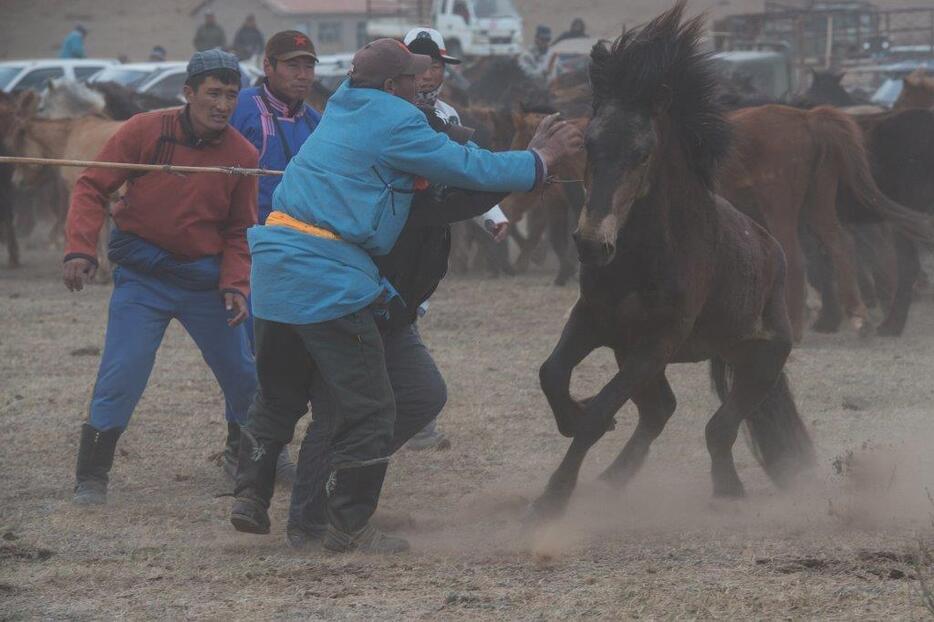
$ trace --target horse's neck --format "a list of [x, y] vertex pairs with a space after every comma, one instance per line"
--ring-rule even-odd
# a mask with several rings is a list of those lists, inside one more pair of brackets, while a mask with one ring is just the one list
[[72, 119], [59, 119], [55, 120], [45, 119], [33, 119], [27, 123], [27, 133], [32, 140], [40, 146], [42, 153], [42, 157], [53, 158], [62, 157], [69, 136], [78, 120]]

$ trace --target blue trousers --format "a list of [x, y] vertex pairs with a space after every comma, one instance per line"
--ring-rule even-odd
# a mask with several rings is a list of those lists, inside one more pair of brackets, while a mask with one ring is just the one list
[[114, 287], [110, 303], [104, 350], [90, 406], [89, 424], [100, 431], [126, 427], [147, 383], [166, 328], [173, 318], [178, 320], [193, 339], [213, 372], [225, 396], [225, 415], [228, 422], [244, 422], [257, 385], [254, 362], [244, 325], [232, 328], [227, 325], [227, 314], [221, 294], [217, 290], [195, 291], [174, 286], [159, 278], [118, 265], [114, 272]]
[[[422, 342], [415, 323], [407, 326], [382, 333], [387, 371], [395, 400], [396, 412], [391, 452], [397, 450], [439, 415], [447, 400], [446, 385], [430, 353]], [[312, 393], [312, 418], [302, 442], [297, 464], [297, 477], [293, 485], [289, 514], [289, 525], [313, 532], [327, 524], [324, 487], [331, 469], [328, 434], [324, 422], [315, 417], [316, 403], [319, 410], [325, 406], [326, 396]]]

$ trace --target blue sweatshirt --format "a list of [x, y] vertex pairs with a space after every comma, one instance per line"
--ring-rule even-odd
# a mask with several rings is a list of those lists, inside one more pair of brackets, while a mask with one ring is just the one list
[[383, 294], [386, 288], [370, 255], [385, 255], [393, 246], [407, 218], [416, 174], [431, 182], [466, 189], [508, 192], [532, 190], [543, 174], [543, 165], [531, 150], [496, 153], [456, 143], [430, 128], [422, 112], [409, 102], [381, 90], [351, 87], [346, 80], [332, 96], [319, 126], [287, 168], [273, 198], [274, 209], [300, 221], [335, 233], [340, 239], [327, 239], [282, 226], [256, 226], [247, 231], [252, 255], [252, 300], [255, 317], [290, 324], [316, 323], [331, 320], [365, 308]]

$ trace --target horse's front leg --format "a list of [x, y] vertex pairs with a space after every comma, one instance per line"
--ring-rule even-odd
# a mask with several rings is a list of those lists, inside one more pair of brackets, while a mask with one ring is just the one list
[[552, 410], [559, 432], [566, 437], [573, 437], [583, 412], [583, 406], [570, 396], [570, 383], [573, 369], [594, 350], [601, 345], [601, 340], [594, 321], [579, 299], [572, 309], [557, 345], [541, 367], [539, 374], [541, 387]]
[[681, 341], [680, 331], [657, 339], [646, 339], [630, 351], [617, 373], [599, 393], [588, 401], [576, 424], [574, 438], [562, 462], [551, 477], [543, 494], [534, 502], [530, 511], [530, 519], [537, 520], [555, 518], [563, 513], [577, 482], [580, 469], [587, 452], [606, 432], [616, 413], [631, 397], [635, 390], [662, 372]]

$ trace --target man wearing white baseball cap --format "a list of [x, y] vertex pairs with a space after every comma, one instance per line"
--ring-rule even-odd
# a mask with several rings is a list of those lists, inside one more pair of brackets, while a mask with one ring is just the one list
[[[426, 27], [419, 27], [409, 31], [404, 38], [404, 43], [412, 53], [425, 55], [431, 57], [432, 61], [428, 70], [416, 77], [416, 105], [433, 107], [440, 118], [453, 125], [461, 125], [461, 119], [456, 109], [439, 98], [444, 82], [446, 66], [460, 64], [462, 60], [448, 55], [443, 37], [437, 30]], [[509, 222], [500, 207], [496, 205], [488, 211], [474, 219], [479, 226], [484, 227], [497, 243], [504, 241], [508, 233]], [[409, 441], [406, 447], [415, 450], [430, 449], [445, 445], [448, 441], [437, 429], [437, 420], [435, 419]], [[427, 301], [423, 306], [423, 311], [427, 309]]]

